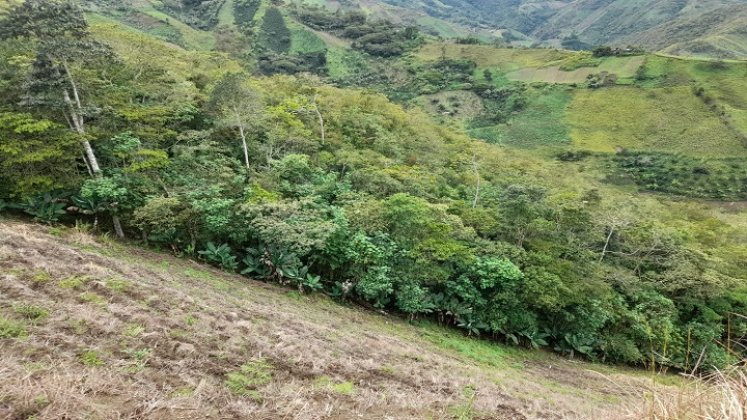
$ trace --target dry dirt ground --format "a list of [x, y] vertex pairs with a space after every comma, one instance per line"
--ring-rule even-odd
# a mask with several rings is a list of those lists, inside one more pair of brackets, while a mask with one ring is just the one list
[[525, 352], [473, 339], [431, 324], [411, 325], [394, 317], [338, 304], [323, 296], [302, 296], [289, 290], [228, 274], [191, 261], [127, 246], [71, 228], [54, 228], [0, 219], [0, 418], [71, 419], [237, 419], [497, 419], [624, 418], [644, 393], [661, 388], [643, 373], [566, 360], [540, 352]]

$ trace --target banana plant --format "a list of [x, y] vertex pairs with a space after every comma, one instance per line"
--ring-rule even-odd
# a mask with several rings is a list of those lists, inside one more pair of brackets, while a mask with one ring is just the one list
[[50, 224], [57, 222], [61, 216], [66, 214], [65, 207], [65, 203], [60, 199], [52, 197], [51, 194], [47, 193], [42, 196], [33, 198], [28, 200], [21, 207], [26, 213], [34, 216], [35, 220]]
[[213, 242], [208, 242], [206, 249], [197, 252], [209, 262], [219, 265], [223, 270], [232, 271], [236, 271], [238, 267], [238, 262], [236, 258], [232, 253], [231, 249], [228, 244], [215, 245]]

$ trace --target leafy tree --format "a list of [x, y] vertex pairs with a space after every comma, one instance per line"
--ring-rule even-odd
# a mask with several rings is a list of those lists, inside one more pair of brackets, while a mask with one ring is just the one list
[[[26, 85], [27, 96], [25, 102], [27, 106], [49, 110], [59, 119], [64, 120], [77, 135], [84, 148], [84, 160], [91, 176], [101, 177], [101, 168], [86, 131], [86, 118], [93, 110], [85, 105], [81, 83], [82, 79], [74, 70], [79, 69], [82, 73], [86, 67], [106, 59], [113, 59], [111, 51], [101, 43], [91, 39], [86, 21], [81, 9], [70, 1], [30, 0], [11, 7], [5, 12], [0, 20], [0, 40], [21, 39], [33, 42], [36, 55]], [[113, 216], [113, 223], [118, 236], [125, 237], [118, 216]]]
[[261, 117], [262, 105], [259, 93], [250, 86], [245, 75], [238, 73], [227, 73], [216, 85], [212, 91], [209, 107], [223, 125], [230, 127], [237, 128], [239, 132], [246, 168], [251, 168], [247, 138], [249, 125], [256, 122], [255, 120]]
[[75, 136], [59, 124], [45, 119], [37, 119], [26, 113], [5, 112], [0, 115], [0, 183], [0, 192], [23, 199], [58, 189], [62, 189], [75, 185], [79, 179], [76, 163], [79, 151], [79, 143]]
[[104, 58], [112, 58], [109, 50], [101, 44], [91, 39], [88, 30], [88, 25], [81, 10], [73, 3], [68, 1], [30, 0], [11, 7], [0, 20], [0, 40], [11, 39], [22, 39], [34, 42], [36, 56], [27, 85], [27, 105], [55, 109], [79, 136], [84, 147], [88, 165], [93, 174], [100, 174], [100, 168], [95, 154], [86, 136], [85, 125], [85, 117], [87, 113], [79, 87], [80, 81], [74, 71], [74, 64], [86, 65]]

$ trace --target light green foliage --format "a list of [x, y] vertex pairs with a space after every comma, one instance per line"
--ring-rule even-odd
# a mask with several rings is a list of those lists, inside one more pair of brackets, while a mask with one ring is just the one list
[[326, 388], [330, 390], [335, 393], [343, 395], [350, 395], [355, 393], [356, 389], [355, 385], [351, 382], [347, 381], [341, 382], [336, 382], [331, 378], [327, 376], [320, 376], [314, 381], [317, 386]]
[[79, 289], [83, 287], [90, 279], [86, 277], [78, 276], [74, 276], [62, 279], [58, 282], [58, 286], [65, 289]]
[[139, 324], [127, 324], [123, 332], [124, 335], [128, 337], [136, 337], [143, 333], [145, 331], [145, 327]]
[[687, 86], [661, 89], [617, 88], [581, 91], [575, 94], [567, 112], [571, 128], [571, 138], [575, 147], [582, 149], [603, 152], [613, 152], [616, 146], [637, 150], [644, 149], [665, 152], [677, 152], [712, 157], [730, 157], [747, 155], [741, 138], [721, 122], [692, 92]]
[[99, 354], [96, 350], [90, 349], [86, 350], [79, 355], [79, 359], [82, 364], [89, 367], [99, 367], [105, 364], [103, 360], [102, 361]]
[[333, 390], [338, 393], [344, 395], [349, 395], [355, 393], [355, 386], [353, 383], [349, 382], [343, 382], [338, 384], [334, 384], [332, 387]]
[[79, 181], [79, 175], [74, 168], [79, 146], [75, 138], [63, 127], [51, 121], [43, 119], [36, 120], [31, 114], [4, 112], [0, 116], [0, 186], [0, 194], [4, 193], [22, 199], [40, 195], [55, 189], [64, 188]]
[[81, 302], [90, 303], [98, 306], [105, 307], [107, 303], [106, 299], [102, 296], [96, 293], [92, 292], [84, 292], [78, 295]]

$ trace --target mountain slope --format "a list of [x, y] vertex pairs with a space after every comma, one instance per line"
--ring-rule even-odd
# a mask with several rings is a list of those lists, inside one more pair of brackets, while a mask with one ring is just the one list
[[[472, 28], [491, 29], [506, 28], [524, 33], [538, 41], [558, 45], [561, 39], [575, 34], [584, 42], [591, 46], [605, 44], [620, 45], [635, 44], [654, 50], [665, 50], [682, 54], [696, 53], [702, 55], [741, 58], [746, 57], [744, 39], [739, 34], [744, 21], [745, 0], [563, 0], [559, 1], [465, 0], [423, 1], [379, 0], [378, 4], [392, 5]], [[328, 2], [333, 5], [358, 6], [355, 2]], [[368, 1], [363, 8], [369, 10], [376, 1]]]
[[661, 24], [709, 12], [724, 6], [738, 3], [738, 1], [726, 0], [708, 0], [704, 1], [684, 0], [577, 0], [567, 4], [533, 33], [541, 39], [559, 38], [576, 32], [581, 39], [594, 44], [611, 43], [619, 42], [623, 38], [655, 27]]
[[747, 57], [747, 30], [745, 26], [747, 19], [747, 5], [735, 5], [715, 9], [700, 15], [691, 16], [679, 19], [659, 25], [648, 30], [625, 37], [624, 42], [636, 45], [644, 45], [654, 50], [659, 50], [676, 55], [691, 55], [724, 58], [742, 58]]
[[625, 412], [645, 390], [666, 391], [641, 375], [537, 353], [527, 353], [477, 341], [429, 324], [414, 327], [391, 317], [337, 305], [322, 297], [308, 297], [173, 257], [115, 244], [74, 229], [53, 229], [6, 220], [0, 222], [0, 350], [3, 355], [0, 367], [0, 416], [47, 418], [234, 418], [373, 419], [396, 418], [569, 418], [608, 417]]

